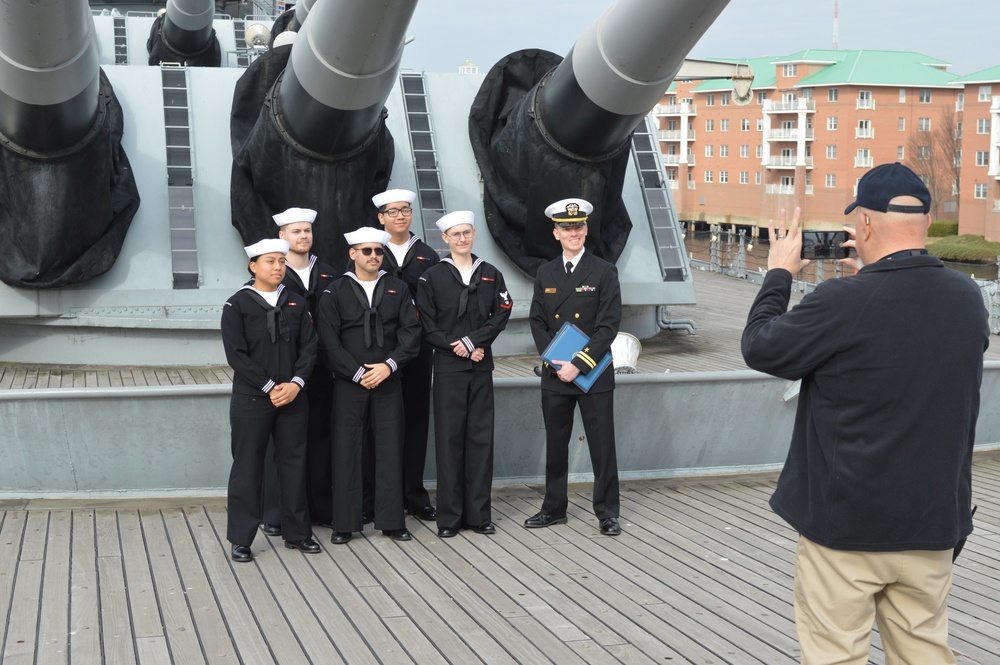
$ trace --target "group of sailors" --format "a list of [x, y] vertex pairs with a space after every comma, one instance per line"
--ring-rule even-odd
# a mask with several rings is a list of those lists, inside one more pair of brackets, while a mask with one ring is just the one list
[[[505, 328], [514, 305], [500, 270], [472, 253], [477, 231], [472, 211], [451, 212], [436, 222], [450, 253], [443, 258], [410, 231], [416, 193], [394, 188], [372, 198], [381, 228], [366, 226], [346, 234], [349, 264], [342, 274], [310, 253], [316, 211], [295, 207], [274, 216], [278, 235], [245, 247], [252, 279], [224, 303], [221, 326], [226, 358], [235, 372], [230, 412], [233, 463], [228, 484], [228, 537], [233, 561], [250, 562], [256, 530], [283, 538], [285, 547], [311, 553], [322, 551], [311, 530], [314, 524], [332, 529], [331, 543], [344, 545], [369, 522], [392, 540], [411, 541], [405, 514], [436, 524], [439, 538], [455, 537], [462, 528], [481, 534], [495, 534], [491, 511], [494, 438], [493, 343]], [[541, 512], [525, 521], [526, 528], [544, 527], [566, 522], [568, 451], [574, 408], [579, 402], [595, 471], [594, 507], [603, 534], [618, 535], [618, 482], [613, 423], [613, 372], [604, 372], [587, 393], [572, 383], [578, 374], [587, 374], [610, 348], [621, 319], [620, 291], [615, 266], [585, 251], [586, 220], [593, 207], [581, 199], [565, 199], [546, 209], [563, 254], [539, 270], [530, 315], [533, 336], [540, 354], [567, 320], [579, 326], [592, 341], [572, 357], [544, 366], [541, 401], [546, 429], [546, 497]], [[435, 510], [423, 482], [430, 408], [434, 414], [437, 485]]]

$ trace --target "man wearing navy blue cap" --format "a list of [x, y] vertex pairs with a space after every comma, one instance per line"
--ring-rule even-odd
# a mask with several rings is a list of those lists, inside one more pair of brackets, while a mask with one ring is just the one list
[[988, 344], [987, 314], [978, 288], [969, 278], [947, 268], [924, 249], [931, 197], [924, 183], [909, 168], [897, 163], [875, 167], [859, 181], [857, 199], [844, 212], [854, 215], [854, 224], [845, 228], [864, 265], [855, 275], [822, 283], [793, 309], [787, 311], [793, 277], [809, 262], [800, 258], [801, 239], [798, 208], [786, 233], [783, 213], [777, 234], [772, 223], [767, 275], [748, 317], [741, 347], [749, 367], [783, 378], [802, 381], [789, 453], [770, 506], [799, 533], [795, 575], [795, 616], [803, 663], [868, 663], [872, 620], [878, 624], [888, 663], [956, 663], [948, 644], [947, 606], [954, 550], [971, 532], [971, 462], [985, 350]]

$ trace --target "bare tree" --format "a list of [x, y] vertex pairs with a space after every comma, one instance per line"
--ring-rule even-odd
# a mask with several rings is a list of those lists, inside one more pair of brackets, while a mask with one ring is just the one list
[[[917, 131], [911, 132], [906, 145], [906, 161], [908, 166], [923, 179], [932, 196], [931, 214], [935, 219], [939, 218], [945, 201], [952, 201], [955, 205], [954, 211], [948, 215], [958, 219], [958, 189], [960, 174], [960, 161], [958, 157], [961, 146], [961, 139], [954, 111], [948, 106], [942, 108], [939, 116], [931, 126], [923, 127], [918, 124]], [[930, 123], [932, 118], [921, 119]]]

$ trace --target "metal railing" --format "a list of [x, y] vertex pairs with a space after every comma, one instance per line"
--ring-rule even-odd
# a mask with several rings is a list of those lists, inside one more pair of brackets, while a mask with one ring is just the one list
[[781, 112], [804, 111], [815, 111], [815, 101], [811, 99], [798, 99], [790, 101], [784, 101], [766, 100], [763, 105], [763, 112]]
[[652, 112], [653, 116], [667, 115], [679, 115], [683, 114], [694, 115], [697, 113], [696, 109], [696, 105], [687, 103], [682, 104], [654, 105]]
[[856, 139], [874, 139], [874, 128], [856, 128]]
[[858, 98], [856, 108], [859, 110], [875, 110], [875, 99], [862, 99]]
[[802, 164], [808, 168], [813, 167], [813, 157], [804, 157], [800, 158], [796, 156], [770, 156], [766, 158], [764, 165], [769, 168], [793, 168]]

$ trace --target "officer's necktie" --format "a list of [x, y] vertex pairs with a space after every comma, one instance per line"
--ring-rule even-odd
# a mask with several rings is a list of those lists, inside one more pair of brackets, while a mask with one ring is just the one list
[[569, 276], [572, 274], [573, 270], [573, 265], [571, 261], [567, 261], [566, 264], [566, 275]]

